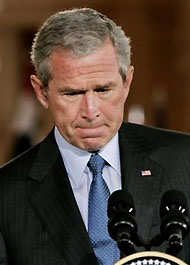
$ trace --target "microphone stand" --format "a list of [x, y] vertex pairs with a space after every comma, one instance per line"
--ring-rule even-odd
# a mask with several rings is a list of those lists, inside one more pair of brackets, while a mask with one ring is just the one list
[[182, 236], [181, 238], [178, 234], [172, 234], [168, 239], [164, 238], [161, 234], [159, 234], [152, 238], [152, 240], [145, 246], [145, 250], [150, 252], [152, 247], [157, 247], [161, 245], [164, 241], [168, 241], [166, 251], [166, 253], [171, 255], [176, 257], [180, 250], [182, 250], [183, 246]]
[[179, 238], [177, 234], [174, 236], [173, 234], [170, 238], [166, 239], [160, 234], [159, 234], [154, 237], [148, 242], [147, 242], [142, 238], [138, 235], [136, 235], [133, 239], [133, 241], [124, 239], [119, 241], [119, 243], [117, 240], [118, 245], [118, 249], [119, 248], [121, 252], [121, 256], [123, 257], [136, 253], [136, 251], [134, 245], [135, 245], [138, 247], [144, 247], [144, 250], [147, 251], [151, 251], [152, 247], [157, 247], [161, 245], [164, 241], [168, 241], [167, 248], [165, 252], [173, 256], [176, 256], [183, 247], [183, 243], [180, 236]]

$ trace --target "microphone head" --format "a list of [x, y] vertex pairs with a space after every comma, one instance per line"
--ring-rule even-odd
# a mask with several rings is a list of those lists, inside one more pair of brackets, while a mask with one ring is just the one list
[[111, 218], [116, 211], [121, 208], [122, 208], [128, 211], [131, 215], [135, 216], [135, 211], [134, 202], [132, 197], [128, 191], [124, 190], [118, 190], [114, 192], [110, 195], [108, 202], [108, 208], [107, 210], [108, 214], [108, 218]]
[[165, 192], [161, 199], [160, 210], [160, 216], [161, 218], [165, 215], [169, 213], [169, 211], [174, 210], [176, 210], [183, 214], [187, 216], [188, 215], [188, 211], [187, 202], [185, 195], [180, 191], [178, 190], [170, 190], [166, 192]]
[[138, 228], [134, 217], [135, 213], [134, 204], [132, 196], [125, 190], [118, 190], [114, 192], [113, 192], [110, 197], [108, 201], [108, 215], [109, 219], [108, 224], [108, 232], [111, 238], [115, 240], [116, 241], [119, 248], [122, 253], [125, 253], [125, 255], [129, 255], [135, 252], [134, 248], [134, 244], [138, 243], [138, 238], [137, 234]]

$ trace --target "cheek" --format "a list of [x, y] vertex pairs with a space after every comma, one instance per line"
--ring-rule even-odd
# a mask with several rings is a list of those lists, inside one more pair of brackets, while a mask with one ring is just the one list
[[123, 97], [123, 94], [122, 94], [118, 96], [113, 99], [110, 103], [110, 104], [107, 105], [107, 109], [108, 109], [111, 115], [114, 115], [116, 112], [118, 116], [118, 113], [124, 114], [123, 113], [125, 102], [125, 101]]
[[56, 125], [63, 127], [63, 126], [67, 128], [70, 127], [72, 127], [73, 122], [74, 123], [78, 116], [79, 111], [72, 105], [71, 107], [70, 105], [63, 102], [52, 102], [52, 104], [50, 106], [50, 111], [52, 115]]
[[108, 103], [105, 102], [104, 107], [104, 113], [107, 119], [111, 122], [114, 127], [119, 127], [121, 123], [123, 120], [124, 112], [124, 108], [125, 102], [121, 95], [117, 97]]

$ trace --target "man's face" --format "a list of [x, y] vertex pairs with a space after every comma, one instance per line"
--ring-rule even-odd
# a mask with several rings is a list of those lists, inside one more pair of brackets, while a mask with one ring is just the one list
[[36, 76], [32, 76], [31, 79], [38, 98], [44, 107], [50, 110], [54, 121], [62, 136], [71, 144], [79, 148], [90, 151], [97, 150], [101, 148], [107, 144], [117, 132], [123, 120], [124, 106], [128, 94], [133, 72], [133, 67], [129, 67], [125, 83], [123, 82], [119, 72], [117, 56], [115, 51], [111, 43], [107, 42], [104, 46], [94, 53], [81, 58], [72, 56], [71, 53], [60, 50], [54, 51], [50, 59], [51, 70], [52, 78], [49, 83], [47, 92], [42, 87], [41, 82]]

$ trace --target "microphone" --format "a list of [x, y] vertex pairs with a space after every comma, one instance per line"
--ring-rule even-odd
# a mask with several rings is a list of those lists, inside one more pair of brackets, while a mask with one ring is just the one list
[[135, 209], [133, 199], [131, 195], [125, 190], [118, 190], [114, 192], [113, 192], [110, 197], [108, 201], [108, 209], [107, 209], [109, 221], [108, 222], [108, 231], [112, 239], [114, 239], [117, 243], [120, 250], [123, 255], [129, 255], [133, 253], [135, 253], [134, 244], [141, 245], [145, 245], [137, 235], [138, 228], [135, 219]]
[[162, 197], [160, 207], [161, 226], [160, 227], [161, 236], [163, 239], [168, 241], [167, 250], [166, 252], [172, 255], [176, 255], [182, 248], [183, 246], [183, 242], [184, 238], [188, 235], [189, 231], [189, 227], [188, 212], [187, 202], [186, 198], [182, 192], [178, 190], [168, 190]]

